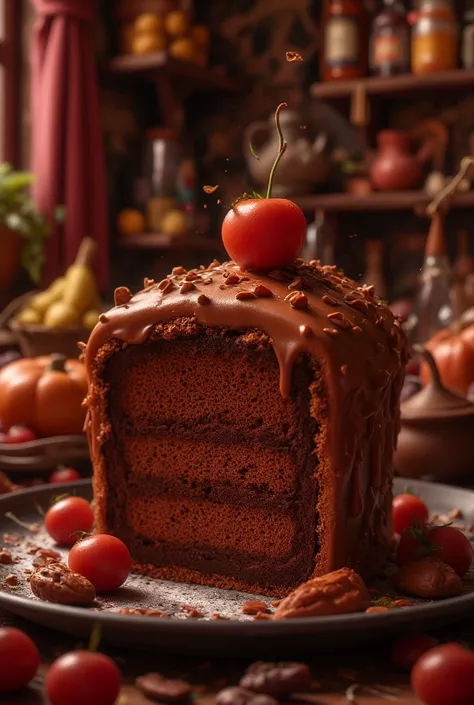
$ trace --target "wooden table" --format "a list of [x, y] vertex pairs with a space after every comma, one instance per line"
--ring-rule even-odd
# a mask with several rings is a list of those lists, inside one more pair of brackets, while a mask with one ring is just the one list
[[[346, 691], [353, 683], [368, 684], [372, 692], [361, 687], [356, 689], [355, 705], [420, 705], [420, 701], [410, 691], [408, 674], [399, 673], [390, 660], [390, 647], [387, 643], [372, 650], [358, 650], [354, 652], [338, 652], [322, 657], [318, 655], [309, 661], [315, 682], [313, 692], [297, 700], [312, 705], [345, 705], [352, 702], [346, 698]], [[125, 686], [117, 705], [147, 705], [151, 702], [139, 695], [131, 685], [137, 675], [153, 671], [172, 677], [181, 677], [198, 687], [200, 694], [207, 685], [210, 689], [197, 701], [205, 705], [212, 705], [214, 692], [228, 684], [235, 684], [248, 663], [244, 661], [212, 661], [205, 659], [155, 656], [147, 654], [104, 648], [105, 651], [116, 660], [123, 674]], [[41, 686], [42, 676], [47, 666], [55, 657], [68, 650], [84, 646], [65, 636], [30, 624], [0, 610], [0, 624], [19, 627], [30, 634], [40, 648], [43, 661], [41, 672], [35, 683], [23, 692], [1, 701], [10, 705], [47, 705]], [[455, 639], [466, 641], [474, 635], [471, 625], [461, 625], [438, 635], [441, 639]]]

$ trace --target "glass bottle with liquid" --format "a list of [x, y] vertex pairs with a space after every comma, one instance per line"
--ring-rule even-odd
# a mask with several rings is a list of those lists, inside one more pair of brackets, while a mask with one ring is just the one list
[[323, 44], [321, 74], [323, 81], [329, 81], [359, 78], [367, 75], [367, 19], [365, 9], [361, 0], [326, 0], [325, 8], [323, 16]]
[[370, 68], [372, 74], [380, 76], [390, 76], [408, 72], [410, 68], [410, 32], [406, 13], [403, 4], [398, 0], [383, 0], [383, 6], [373, 21], [370, 42]]

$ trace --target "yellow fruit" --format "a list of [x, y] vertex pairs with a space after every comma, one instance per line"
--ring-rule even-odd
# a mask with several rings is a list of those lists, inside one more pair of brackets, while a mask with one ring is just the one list
[[174, 41], [169, 48], [169, 52], [172, 57], [184, 61], [193, 61], [196, 51], [194, 43], [191, 39], [187, 38], [182, 38]]
[[164, 234], [172, 236], [184, 235], [187, 230], [186, 215], [181, 211], [176, 209], [170, 211], [166, 214], [161, 222], [161, 229]]
[[135, 36], [142, 34], [163, 33], [163, 29], [164, 25], [162, 17], [153, 13], [143, 13], [136, 18], [134, 25], [134, 32]]
[[155, 52], [165, 51], [167, 47], [166, 37], [162, 34], [145, 34], [141, 35], [138, 35], [133, 38], [132, 47], [133, 54], [138, 55], [142, 55]]
[[53, 304], [48, 310], [45, 315], [44, 322], [45, 326], [53, 328], [72, 326], [78, 325], [79, 321], [79, 317], [76, 311], [72, 307], [60, 301]]
[[42, 316], [35, 310], [31, 308], [26, 308], [18, 315], [16, 319], [19, 323], [27, 325], [36, 324], [40, 324], [42, 321]]
[[190, 34], [192, 38], [197, 46], [203, 48], [207, 48], [210, 44], [210, 32], [207, 26], [200, 25], [194, 25], [191, 29]]
[[91, 310], [86, 313], [83, 317], [82, 321], [82, 325], [87, 329], [92, 330], [98, 322], [100, 313], [98, 310]]
[[183, 37], [187, 34], [190, 25], [187, 13], [180, 11], [172, 11], [167, 14], [165, 18], [165, 29], [167, 34], [171, 37], [176, 38]]
[[143, 215], [140, 211], [133, 209], [127, 209], [119, 213], [117, 220], [117, 228], [120, 234], [125, 235], [133, 235], [141, 233], [145, 230], [145, 219]]
[[65, 277], [60, 277], [53, 282], [48, 289], [35, 295], [29, 302], [29, 308], [34, 310], [42, 317], [46, 311], [54, 302], [59, 300], [63, 294], [65, 283]]

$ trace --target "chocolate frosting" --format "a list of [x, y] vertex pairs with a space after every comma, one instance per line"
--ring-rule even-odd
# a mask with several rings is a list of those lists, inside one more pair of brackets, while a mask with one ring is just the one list
[[[103, 344], [115, 338], [131, 346], [143, 343], [157, 324], [188, 317], [205, 326], [242, 331], [256, 329], [268, 334], [279, 364], [281, 393], [286, 399], [290, 392], [293, 363], [302, 355], [307, 355], [323, 364], [330, 402], [330, 411], [327, 454], [341, 485], [341, 497], [345, 494], [342, 487], [353, 486], [351, 508], [335, 507], [335, 513], [360, 517], [363, 511], [371, 513], [382, 500], [391, 480], [391, 465], [399, 421], [399, 394], [408, 357], [406, 339], [400, 324], [388, 308], [375, 294], [373, 286], [360, 286], [345, 276], [334, 266], [320, 266], [319, 262], [297, 260], [292, 267], [264, 274], [244, 271], [232, 261], [221, 265], [215, 261], [208, 267], [188, 271], [179, 266], [160, 283], [145, 279], [145, 288], [134, 296], [124, 287], [115, 291], [116, 306], [101, 317], [90, 337], [84, 355], [91, 392], [88, 399], [94, 434], [99, 434], [100, 421], [92, 385], [98, 352]], [[354, 467], [359, 467], [356, 457], [357, 436], [363, 436], [368, 428], [372, 429], [369, 487], [380, 488], [380, 496], [372, 491], [368, 502], [360, 480], [349, 477]], [[100, 440], [92, 436], [90, 419], [88, 429], [94, 466], [99, 462]], [[334, 530], [332, 553], [335, 567], [340, 567], [344, 560], [337, 548], [339, 531]], [[350, 531], [342, 519], [341, 531]], [[372, 532], [382, 531], [373, 525]]]

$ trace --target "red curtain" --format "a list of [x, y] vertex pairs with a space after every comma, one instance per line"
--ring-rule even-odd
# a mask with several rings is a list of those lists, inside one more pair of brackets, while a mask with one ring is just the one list
[[96, 0], [32, 0], [37, 15], [32, 38], [31, 112], [32, 128], [32, 169], [36, 175], [34, 198], [40, 210], [51, 218], [57, 206], [65, 206], [66, 219], [63, 225], [54, 225], [52, 235], [47, 242], [47, 258], [44, 275], [45, 285], [64, 272], [74, 259], [83, 236], [90, 236], [98, 242], [97, 259], [97, 273], [99, 285], [102, 290], [107, 287], [108, 271], [108, 232], [106, 183], [95, 59], [93, 41]]

